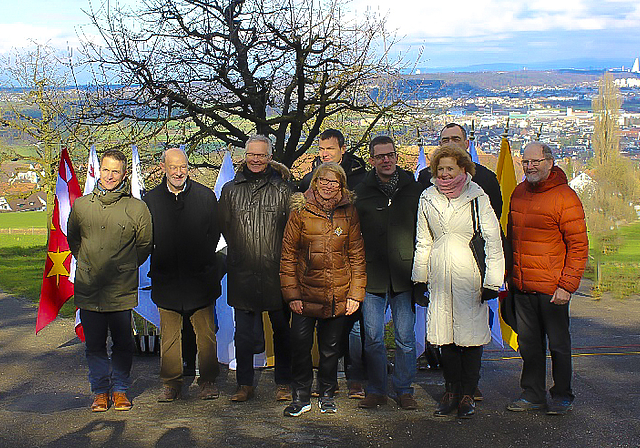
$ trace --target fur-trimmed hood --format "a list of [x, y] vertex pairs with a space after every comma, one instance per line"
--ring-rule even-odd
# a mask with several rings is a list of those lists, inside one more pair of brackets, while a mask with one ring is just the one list
[[[268, 165], [281, 176], [284, 181], [290, 181], [292, 178], [291, 172], [287, 166], [281, 163], [274, 160], [270, 160]], [[246, 166], [246, 162], [244, 161], [236, 168], [236, 173], [241, 173]]]

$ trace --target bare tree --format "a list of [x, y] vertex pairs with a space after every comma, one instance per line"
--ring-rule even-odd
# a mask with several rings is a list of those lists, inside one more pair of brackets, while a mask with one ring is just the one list
[[86, 145], [90, 137], [90, 131], [75, 120], [79, 107], [79, 95], [77, 90], [70, 87], [74, 84], [73, 71], [68, 62], [51, 46], [35, 44], [31, 50], [23, 49], [14, 51], [0, 58], [0, 74], [1, 84], [5, 88], [3, 101], [0, 105], [0, 127], [4, 138], [0, 142], [0, 163], [4, 160], [25, 160], [43, 167], [44, 177], [41, 187], [47, 194], [48, 212], [52, 213], [53, 194], [57, 177], [57, 169], [61, 149], [64, 145], [71, 151], [77, 146]]
[[242, 146], [250, 134], [255, 132], [274, 137], [274, 157], [289, 166], [312, 146], [326, 119], [342, 116], [353, 122], [367, 122], [359, 139], [351, 143], [354, 148], [362, 145], [381, 118], [398, 107], [401, 102], [381, 87], [400, 72], [399, 62], [389, 62], [388, 50], [394, 41], [385, 28], [385, 20], [366, 11], [356, 19], [346, 19], [339, 0], [232, 0], [218, 1], [188, 0], [143, 0], [136, 9], [129, 9], [107, 2], [88, 12], [104, 43], [104, 47], [86, 37], [85, 52], [102, 94], [101, 109], [93, 111], [103, 122], [130, 121], [146, 126], [149, 132], [161, 133], [169, 122], [177, 120], [186, 127], [184, 137], [191, 150], [204, 140], [213, 138], [225, 145]]

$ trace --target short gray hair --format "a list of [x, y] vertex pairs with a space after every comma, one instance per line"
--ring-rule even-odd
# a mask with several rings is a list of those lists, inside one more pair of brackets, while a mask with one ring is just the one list
[[273, 144], [270, 138], [264, 135], [258, 134], [254, 134], [249, 137], [245, 144], [245, 152], [247, 148], [247, 147], [250, 143], [258, 141], [258, 142], [262, 142], [267, 144], [267, 149], [268, 155], [272, 155]]
[[543, 155], [545, 159], [548, 159], [553, 161], [554, 159], [553, 151], [552, 150], [546, 143], [538, 142], [541, 146]]
[[538, 146], [541, 148], [544, 159], [554, 161], [554, 157], [552, 149], [545, 143], [544, 143], [540, 141], [531, 141], [531, 142], [527, 144], [524, 148], [525, 149], [530, 146]]
[[166, 157], [166, 152], [169, 150], [180, 150], [187, 160], [187, 164], [188, 162], [188, 157], [185, 150], [179, 147], [170, 147], [172, 148], [167, 148], [162, 152], [161, 157], [161, 163], [165, 163]]

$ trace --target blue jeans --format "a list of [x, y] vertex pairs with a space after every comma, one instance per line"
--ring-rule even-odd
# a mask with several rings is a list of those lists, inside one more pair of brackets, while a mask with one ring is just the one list
[[367, 393], [386, 394], [387, 386], [387, 361], [386, 348], [384, 342], [384, 319], [387, 303], [391, 308], [395, 332], [395, 366], [392, 378], [392, 383], [395, 394], [400, 395], [407, 393], [413, 394], [412, 384], [415, 378], [416, 368], [415, 315], [412, 302], [411, 291], [406, 291], [393, 296], [388, 293], [382, 296], [366, 292], [365, 298], [362, 309], [364, 318], [365, 338], [365, 351], [368, 375], [368, 382]]
[[[130, 384], [130, 374], [135, 346], [132, 333], [131, 316], [131, 310], [112, 312], [97, 312], [80, 309], [80, 316], [85, 336], [86, 348], [85, 352], [87, 361], [92, 392], [96, 394], [110, 392], [126, 392]], [[111, 358], [110, 360], [107, 351], [107, 340], [108, 330], [113, 341]]]

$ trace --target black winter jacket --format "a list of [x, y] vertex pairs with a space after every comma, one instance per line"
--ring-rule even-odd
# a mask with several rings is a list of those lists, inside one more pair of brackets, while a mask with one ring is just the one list
[[240, 310], [256, 312], [280, 310], [284, 305], [281, 294], [279, 271], [283, 236], [288, 217], [288, 201], [295, 188], [288, 180], [290, 176], [289, 170], [283, 165], [271, 160], [265, 172], [256, 179], [250, 179], [243, 173], [244, 163], [239, 167], [233, 180], [226, 183], [222, 189], [219, 205], [221, 230], [227, 243], [227, 300], [229, 305]]
[[390, 200], [380, 189], [373, 170], [369, 171], [362, 182], [355, 188], [356, 196], [356, 206], [360, 219], [361, 229], [365, 244], [367, 279], [366, 291], [370, 293], [385, 293], [389, 288], [396, 293], [411, 290], [412, 286], [411, 275], [412, 271], [418, 203], [423, 189], [411, 173], [398, 167], [398, 189]]
[[176, 195], [169, 191], [165, 177], [159, 185], [145, 195], [143, 199], [151, 212], [153, 223], [153, 248], [149, 275], [152, 280], [152, 300], [161, 308], [181, 312], [189, 312], [211, 305], [219, 296], [221, 291], [216, 260], [216, 249], [220, 235], [218, 220], [217, 200], [212, 190], [205, 186], [188, 178], [183, 191]]
[[[350, 153], [345, 152], [340, 163], [341, 166], [345, 171], [347, 178], [347, 185], [350, 190], [354, 190], [357, 185], [362, 181], [367, 173], [366, 165], [363, 159]], [[303, 193], [307, 191], [310, 185], [313, 173], [318, 166], [322, 164], [321, 158], [316, 158], [313, 163], [313, 167], [312, 171], [306, 174], [301, 181], [299, 187], [299, 191]]]
[[[491, 205], [499, 221], [500, 220], [503, 205], [501, 189], [495, 173], [482, 165], [475, 163], [476, 169], [476, 173], [471, 179], [480, 186], [489, 197]], [[429, 167], [428, 167], [420, 171], [418, 180], [422, 185], [424, 189], [429, 188], [432, 184], [431, 180], [432, 174]]]

